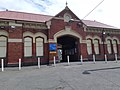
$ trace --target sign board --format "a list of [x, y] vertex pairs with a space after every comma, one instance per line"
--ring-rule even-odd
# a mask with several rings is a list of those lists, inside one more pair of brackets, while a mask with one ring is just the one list
[[49, 44], [49, 48], [50, 52], [55, 52], [56, 50], [56, 44]]

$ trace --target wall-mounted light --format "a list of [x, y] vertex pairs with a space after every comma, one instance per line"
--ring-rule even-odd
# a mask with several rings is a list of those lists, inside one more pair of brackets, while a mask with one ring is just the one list
[[74, 22], [74, 19], [70, 19], [69, 22]]
[[82, 26], [82, 23], [78, 23], [79, 26]]
[[15, 26], [11, 26], [12, 29], [15, 29]]
[[105, 31], [102, 32], [105, 36], [106, 32]]
[[0, 29], [5, 29], [5, 26], [0, 26]]
[[80, 22], [76, 24], [78, 25], [76, 26], [82, 27], [84, 25]]

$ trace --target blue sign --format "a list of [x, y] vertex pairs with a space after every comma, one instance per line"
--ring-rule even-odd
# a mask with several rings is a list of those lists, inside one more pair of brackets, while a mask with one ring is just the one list
[[56, 44], [49, 44], [49, 50], [52, 51], [56, 51]]

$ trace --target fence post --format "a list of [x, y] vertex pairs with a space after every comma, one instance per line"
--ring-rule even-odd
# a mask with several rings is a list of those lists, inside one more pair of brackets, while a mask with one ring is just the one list
[[81, 54], [81, 60], [80, 58], [81, 64], [83, 63], [83, 59]]
[[93, 63], [95, 64], [96, 63], [95, 60], [95, 55], [93, 53]]
[[40, 68], [40, 57], [38, 57], [38, 68]]
[[117, 64], [118, 59], [117, 61], [117, 54], [115, 54], [115, 59]]
[[21, 58], [19, 58], [19, 70], [21, 70]]
[[67, 56], [68, 64], [69, 66], [70, 64], [69, 59], [69, 55]]
[[107, 57], [105, 53], [105, 63], [107, 63]]
[[55, 57], [54, 55], [54, 68], [56, 66], [56, 62]]
[[2, 73], [4, 70], [4, 61], [5, 60], [1, 59], [1, 63]]

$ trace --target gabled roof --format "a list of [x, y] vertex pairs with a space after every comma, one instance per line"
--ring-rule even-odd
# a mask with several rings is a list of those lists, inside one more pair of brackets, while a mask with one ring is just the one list
[[[11, 11], [0, 11], [0, 19], [13, 20], [29, 21], [34, 22], [44, 22], [48, 21], [54, 17], [55, 16], [52, 16], [40, 14], [27, 13], [23, 12]], [[88, 20], [82, 20], [82, 21], [86, 26], [91, 27], [105, 28], [116, 29], [120, 29], [113, 26], [108, 25], [100, 22]], [[66, 8], [70, 10], [70, 12], [71, 12], [75, 15], [69, 8]], [[58, 15], [57, 13], [56, 17]], [[77, 19], [77, 16], [76, 17]]]
[[119, 29], [119, 28], [105, 24], [97, 21], [87, 20], [82, 20], [82, 21], [86, 26], [91, 27], [106, 28], [113, 29]]
[[0, 11], [0, 19], [4, 19], [17, 20], [29, 21], [40, 22], [44, 22], [49, 20], [54, 16], [51, 16], [39, 14], [27, 13], [23, 12], [9, 11]]
[[54, 16], [57, 17], [61, 17], [62, 16], [63, 17], [65, 13], [68, 13], [72, 15], [75, 19], [80, 20], [72, 11], [73, 10], [69, 10], [71, 9], [67, 6], [66, 5], [65, 9], [64, 9], [56, 15]]

